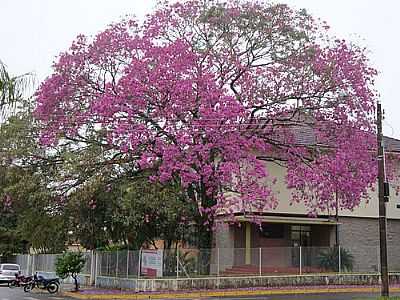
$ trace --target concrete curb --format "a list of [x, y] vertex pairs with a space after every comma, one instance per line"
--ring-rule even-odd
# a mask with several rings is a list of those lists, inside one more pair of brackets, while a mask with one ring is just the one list
[[[63, 295], [74, 298], [79, 299], [135, 299], [139, 300], [144, 299], [189, 299], [215, 297], [229, 297], [252, 296], [284, 295], [303, 294], [312, 294], [335, 293], [362, 293], [379, 292], [381, 288], [377, 287], [342, 288], [338, 287], [338, 288], [296, 289], [297, 288], [289, 289], [251, 290], [222, 291], [210, 291], [172, 293], [148, 293], [126, 294], [122, 293], [108, 294], [84, 294], [68, 292], [64, 292]], [[390, 292], [400, 292], [400, 287], [392, 287]]]

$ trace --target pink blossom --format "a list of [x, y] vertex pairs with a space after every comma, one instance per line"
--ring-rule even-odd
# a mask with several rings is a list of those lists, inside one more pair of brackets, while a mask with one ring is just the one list
[[268, 170], [265, 160], [274, 162], [287, 168], [286, 185], [293, 190], [293, 202], [305, 202], [311, 215], [334, 208], [336, 194], [341, 208], [352, 209], [367, 197], [376, 180], [376, 163], [374, 151], [374, 114], [376, 95], [373, 85], [377, 71], [370, 66], [365, 50], [343, 40], [331, 38], [327, 33], [328, 25], [319, 23], [302, 11], [296, 11], [285, 5], [232, 1], [225, 2], [190, 0], [173, 4], [163, 4], [141, 24], [129, 19], [113, 24], [93, 38], [79, 36], [68, 51], [61, 54], [53, 67], [53, 74], [42, 83], [36, 94], [37, 104], [35, 114], [44, 126], [41, 142], [45, 145], [56, 143], [64, 136], [74, 137], [94, 133], [87, 124], [94, 124], [106, 134], [106, 143], [110, 148], [131, 154], [133, 166], [143, 169], [157, 168], [157, 174], [148, 179], [163, 182], [178, 179], [184, 189], [195, 188], [193, 201], [199, 202], [201, 214], [212, 215], [221, 211], [232, 214], [236, 211], [268, 211], [276, 208], [278, 199], [272, 188], [277, 179]]

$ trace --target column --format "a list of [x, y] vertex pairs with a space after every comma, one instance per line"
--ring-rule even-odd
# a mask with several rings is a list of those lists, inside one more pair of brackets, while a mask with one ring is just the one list
[[246, 222], [245, 225], [245, 264], [251, 264], [251, 224], [250, 222]]

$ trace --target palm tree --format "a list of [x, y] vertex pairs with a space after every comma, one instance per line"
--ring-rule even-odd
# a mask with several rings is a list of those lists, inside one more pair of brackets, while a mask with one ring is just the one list
[[24, 97], [29, 90], [29, 88], [33, 87], [33, 75], [29, 73], [17, 76], [13, 76], [9, 74], [4, 63], [0, 59], [0, 120], [5, 118], [13, 113], [16, 109], [19, 102], [24, 99]]

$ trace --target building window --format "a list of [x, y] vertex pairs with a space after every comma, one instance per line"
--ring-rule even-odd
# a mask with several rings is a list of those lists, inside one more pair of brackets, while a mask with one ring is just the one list
[[311, 226], [299, 225], [295, 225], [291, 226], [291, 236], [292, 246], [295, 247], [300, 247], [298, 246], [306, 247], [310, 247], [311, 245]]

